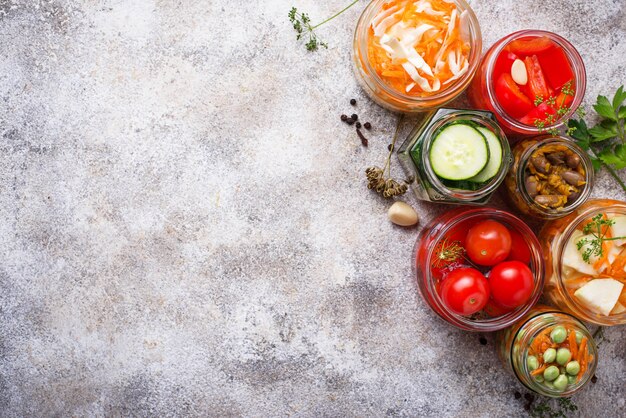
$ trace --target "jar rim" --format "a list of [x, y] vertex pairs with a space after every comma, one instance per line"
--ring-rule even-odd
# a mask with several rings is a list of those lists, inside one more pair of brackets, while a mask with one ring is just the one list
[[[597, 346], [593, 337], [585, 325], [577, 318], [570, 314], [555, 309], [541, 312], [527, 319], [518, 328], [513, 338], [509, 354], [512, 364], [516, 364], [520, 367], [512, 367], [516, 377], [523, 385], [532, 390], [543, 395], [553, 397], [559, 397], [570, 396], [584, 387], [595, 373], [598, 355]], [[569, 390], [561, 391], [554, 390], [537, 382], [532, 378], [531, 371], [524, 360], [518, 363], [513, 361], [515, 355], [514, 351], [516, 342], [521, 333], [524, 332], [522, 339], [529, 342], [535, 338], [544, 330], [548, 327], [567, 324], [587, 338], [587, 349], [589, 353], [593, 358], [585, 373], [577, 384]], [[526, 359], [529, 354], [530, 344], [523, 344], [524, 348], [518, 352], [519, 359]], [[524, 328], [528, 324], [537, 324], [529, 330]], [[541, 322], [542, 318], [548, 321], [552, 320], [552, 322]], [[560, 318], [559, 322], [555, 318]]]
[[[443, 115], [433, 123], [432, 121], [439, 113], [439, 112], [434, 115], [424, 131], [419, 135], [423, 137], [422, 141], [415, 144], [423, 149], [420, 153], [422, 166], [428, 178], [428, 180], [437, 192], [445, 196], [450, 196], [463, 203], [471, 203], [493, 193], [500, 185], [504, 181], [512, 161], [510, 145], [505, 133], [493, 118], [493, 114], [487, 111], [458, 109], [454, 109], [450, 112]], [[502, 160], [500, 168], [497, 174], [489, 182], [479, 189], [475, 190], [470, 190], [454, 189], [446, 186], [436, 174], [433, 169], [430, 160], [430, 148], [437, 132], [448, 124], [455, 122], [457, 119], [471, 120], [477, 123], [486, 125], [486, 127], [494, 132], [498, 138], [502, 147]], [[492, 117], [484, 117], [488, 115]]]
[[[520, 156], [515, 175], [518, 188], [521, 198], [527, 206], [540, 213], [543, 218], [552, 219], [563, 217], [573, 212], [583, 204], [589, 198], [595, 177], [595, 173], [589, 155], [570, 139], [564, 136], [556, 135], [546, 135], [528, 139], [531, 141], [536, 139], [536, 143], [526, 148]], [[585, 171], [585, 185], [579, 197], [571, 204], [559, 211], [549, 210], [537, 204], [528, 193], [525, 186], [525, 170], [529, 159], [533, 152], [540, 148], [549, 144], [561, 144], [567, 147], [578, 155], [584, 165]]]
[[[600, 213], [607, 212], [614, 212], [626, 214], [626, 202], [615, 201], [607, 199], [597, 199], [586, 202], [591, 206], [584, 208], [562, 232], [554, 261], [558, 265], [553, 265], [553, 269], [557, 274], [557, 284], [563, 295], [565, 303], [570, 310], [577, 315], [582, 317], [589, 318], [589, 321], [602, 325], [614, 325], [614, 322], [607, 322], [601, 319], [608, 318], [617, 319], [618, 323], [626, 323], [626, 312], [615, 315], [611, 315], [607, 317], [601, 316], [578, 303], [565, 289], [563, 281], [563, 259], [566, 246], [574, 232], [586, 220]], [[611, 202], [612, 207], [600, 207], [593, 205], [602, 201]]]
[[[437, 227], [433, 240], [434, 245], [429, 246], [425, 257], [427, 265], [423, 270], [419, 263], [419, 257], [415, 257], [416, 273], [420, 291], [425, 291], [428, 295], [422, 295], [433, 311], [449, 323], [465, 330], [483, 332], [491, 332], [505, 328], [513, 324], [526, 314], [537, 302], [540, 298], [544, 283], [545, 265], [541, 247], [537, 238], [529, 226], [513, 214], [499, 209], [483, 207], [479, 208], [461, 208], [445, 213], [434, 219], [423, 230], [418, 237], [416, 243], [417, 252], [419, 250], [420, 242], [432, 228]], [[435, 282], [430, 267], [437, 243], [453, 228], [461, 223], [478, 218], [493, 219], [503, 222], [516, 230], [526, 241], [531, 253], [531, 268], [535, 282], [533, 292], [529, 300], [523, 305], [501, 316], [484, 320], [473, 320], [467, 317], [453, 313], [445, 305], [435, 287]], [[441, 227], [436, 225], [444, 216], [450, 216]]]
[[[565, 122], [570, 118], [581, 104], [585, 94], [586, 86], [586, 70], [583, 59], [577, 49], [567, 40], [563, 37], [553, 32], [544, 30], [528, 29], [514, 32], [500, 39], [497, 43], [495, 48], [491, 53], [485, 69], [485, 85], [487, 90], [487, 94], [491, 99], [494, 109], [501, 118], [514, 129], [524, 134], [535, 134], [539, 133], [543, 130], [555, 129], [564, 126]], [[572, 67], [576, 84], [575, 94], [569, 111], [564, 114], [554, 123], [541, 128], [524, 124], [521, 123], [509, 115], [502, 107], [496, 98], [494, 85], [495, 81], [492, 76], [496, 61], [503, 49], [512, 41], [523, 36], [545, 36], [558, 44], [566, 55]]]
[[466, 0], [450, 0], [462, 11], [467, 11], [470, 30], [470, 43], [471, 47], [468, 71], [461, 77], [442, 90], [427, 96], [414, 96], [408, 95], [391, 88], [377, 73], [371, 65], [367, 49], [367, 31], [374, 15], [387, 0], [373, 0], [366, 7], [361, 14], [357, 23], [354, 36], [354, 42], [355, 50], [358, 50], [367, 71], [376, 87], [396, 101], [408, 104], [422, 103], [426, 104], [433, 101], [442, 100], [438, 105], [443, 105], [458, 96], [467, 86], [478, 69], [482, 52], [482, 34], [478, 19], [470, 5]]

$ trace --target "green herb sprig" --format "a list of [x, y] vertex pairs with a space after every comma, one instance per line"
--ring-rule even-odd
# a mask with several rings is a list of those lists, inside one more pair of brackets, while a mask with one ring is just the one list
[[597, 97], [596, 103], [593, 107], [600, 119], [598, 123], [589, 128], [582, 116], [578, 119], [569, 119], [568, 124], [568, 134], [574, 138], [579, 146], [588, 152], [591, 158], [593, 165], [596, 170], [604, 167], [626, 193], [626, 185], [616, 172], [626, 167], [626, 133], [625, 129], [626, 113], [626, 93], [624, 86], [620, 86], [611, 100], [601, 95]]
[[562, 86], [561, 91], [563, 97], [560, 103], [557, 103], [558, 98], [555, 96], [551, 96], [544, 100], [543, 96], [536, 96], [534, 102], [536, 107], [545, 102], [549, 106], [553, 109], [556, 105], [556, 114], [547, 114], [544, 119], [536, 119], [534, 122], [535, 127], [537, 127], [540, 133], [547, 132], [553, 135], [558, 135], [558, 129], [554, 127], [546, 130], [545, 127], [555, 124], [558, 120], [570, 111], [570, 107], [565, 105], [566, 96], [574, 96], [575, 91], [571, 80]]
[[315, 31], [316, 29], [340, 15], [356, 4], [360, 0], [355, 0], [341, 10], [325, 20], [318, 24], [312, 25], [309, 15], [303, 12], [299, 12], [296, 7], [292, 7], [288, 14], [289, 19], [296, 33], [296, 40], [307, 39], [305, 46], [308, 51], [315, 51], [322, 47], [326, 49], [328, 48], [328, 44], [320, 39]]
[[586, 235], [592, 234], [593, 238], [584, 237], [580, 239], [576, 242], [577, 250], [580, 251], [584, 250], [582, 253], [582, 257], [584, 261], [590, 264], [592, 256], [598, 257], [602, 257], [604, 251], [603, 246], [604, 241], [609, 241], [621, 239], [626, 239], [624, 236], [618, 237], [606, 237], [606, 233], [611, 226], [615, 224], [615, 221], [611, 219], [605, 219], [604, 214], [598, 214], [592, 218], [592, 220], [584, 226], [582, 232]]

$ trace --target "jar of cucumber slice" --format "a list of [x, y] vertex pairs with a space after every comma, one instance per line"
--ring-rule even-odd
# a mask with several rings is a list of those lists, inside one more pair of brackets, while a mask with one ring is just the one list
[[439, 109], [438, 111], [425, 115], [421, 122], [417, 124], [398, 151], [398, 156], [401, 164], [409, 177], [413, 178], [412, 188], [419, 199], [429, 201], [480, 205], [485, 204], [504, 179], [512, 160], [510, 147], [506, 136], [490, 112], [452, 109]]

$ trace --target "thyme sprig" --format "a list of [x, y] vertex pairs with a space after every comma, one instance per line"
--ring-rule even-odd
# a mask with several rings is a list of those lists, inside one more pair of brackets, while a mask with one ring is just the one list
[[408, 185], [406, 181], [402, 183], [392, 178], [391, 177], [391, 159], [395, 146], [399, 131], [404, 116], [400, 116], [398, 119], [393, 139], [383, 168], [376, 166], [369, 167], [365, 171], [368, 182], [367, 187], [372, 190], [374, 190], [385, 198], [390, 198], [403, 195], [408, 189]]
[[604, 214], [598, 214], [592, 218], [592, 220], [585, 225], [582, 232], [586, 235], [591, 234], [593, 238], [585, 237], [580, 239], [576, 242], [577, 250], [582, 251], [582, 259], [591, 265], [591, 256], [599, 258], [603, 256], [604, 248], [603, 242], [621, 239], [626, 239], [624, 236], [616, 237], [606, 237], [609, 228], [616, 223], [611, 219], [605, 218]]
[[292, 7], [288, 14], [289, 19], [293, 26], [293, 27], [297, 34], [295, 39], [299, 40], [308, 38], [308, 40], [305, 44], [306, 49], [309, 51], [315, 51], [322, 47], [328, 50], [328, 44], [325, 42], [316, 34], [315, 29], [332, 20], [346, 11], [358, 2], [360, 0], [354, 0], [344, 8], [330, 17], [318, 24], [312, 25], [309, 15], [303, 12], [299, 12], [296, 7]]

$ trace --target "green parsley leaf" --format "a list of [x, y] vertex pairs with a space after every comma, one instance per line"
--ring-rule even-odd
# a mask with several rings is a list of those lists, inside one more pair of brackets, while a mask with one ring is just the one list
[[593, 107], [596, 112], [601, 116], [605, 118], [613, 120], [617, 120], [616, 113], [611, 103], [606, 96], [602, 96], [598, 96], [596, 104]]
[[607, 164], [612, 165], [617, 169], [621, 169], [626, 168], [626, 145], [622, 144], [618, 144], [613, 148], [608, 148], [600, 152], [598, 156], [603, 163]]
[[626, 99], [626, 91], [624, 91], [624, 86], [620, 86], [616, 92], [612, 102], [612, 106], [614, 110], [617, 110]]
[[617, 122], [612, 120], [605, 120], [599, 124], [590, 129], [589, 128], [589, 133], [593, 138], [591, 142], [599, 142], [614, 138], [618, 135], [617, 126]]

